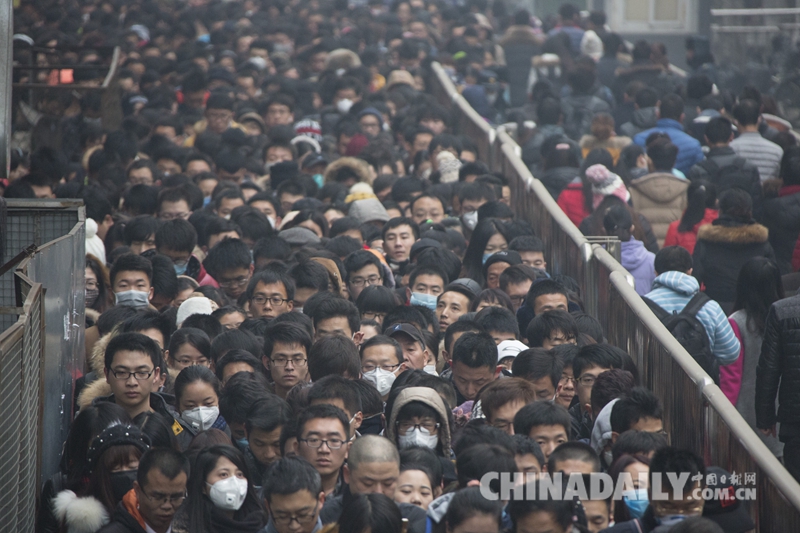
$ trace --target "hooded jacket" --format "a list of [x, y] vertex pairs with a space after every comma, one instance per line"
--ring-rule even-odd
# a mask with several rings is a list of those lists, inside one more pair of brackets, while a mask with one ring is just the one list
[[576, 178], [565, 187], [557, 198], [557, 203], [562, 210], [567, 216], [576, 226], [580, 225], [583, 220], [591, 214], [585, 207], [583, 185], [580, 178]]
[[139, 511], [138, 499], [135, 490], [130, 490], [123, 498], [116, 508], [113, 516], [111, 522], [101, 529], [98, 533], [146, 533], [147, 524]]
[[[710, 300], [701, 308], [696, 317], [703, 325], [709, 338], [711, 351], [721, 364], [730, 364], [738, 358], [740, 349], [740, 344], [736, 337], [724, 312], [717, 302]], [[699, 283], [693, 276], [677, 271], [668, 271], [657, 276], [653, 282], [653, 289], [645, 296], [669, 313], [679, 313], [700, 289]]]
[[650, 291], [655, 275], [654, 266], [654, 261], [655, 255], [646, 249], [644, 245], [641, 241], [632, 238], [625, 242], [621, 242], [621, 265], [634, 277], [635, 283], [635, 290], [640, 295], [645, 295]]
[[324, 180], [326, 183], [334, 181], [334, 177], [343, 167], [349, 167], [358, 177], [358, 181], [366, 183], [371, 185], [369, 165], [366, 161], [355, 157], [341, 157], [328, 165], [325, 170], [324, 176]]
[[735, 299], [737, 279], [742, 266], [752, 257], [765, 257], [774, 261], [775, 255], [768, 241], [769, 232], [766, 227], [754, 222], [747, 223], [722, 215], [716, 221], [699, 229], [697, 242], [693, 255], [693, 274], [699, 282], [705, 284], [705, 292], [711, 298], [717, 301], [726, 312], [730, 312]]
[[595, 135], [584, 135], [580, 140], [579, 144], [584, 158], [593, 150], [598, 148], [602, 148], [606, 150], [611, 154], [614, 164], [617, 164], [621, 151], [632, 142], [630, 138], [625, 136], [613, 136], [601, 142]]
[[668, 173], [655, 172], [632, 181], [628, 189], [631, 195], [631, 199], [634, 209], [648, 219], [658, 240], [659, 246], [663, 247], [667, 231], [670, 223], [680, 219], [688, 203], [686, 190], [687, 191], [689, 184], [688, 180], [683, 180]]
[[448, 421], [450, 419], [448, 410], [438, 393], [433, 389], [426, 387], [409, 387], [402, 390], [398, 395], [392, 407], [392, 411], [385, 431], [385, 435], [391, 442], [396, 443], [397, 437], [395, 430], [395, 426], [397, 421], [397, 416], [404, 406], [412, 402], [417, 401], [422, 403], [430, 407], [436, 411], [442, 421], [439, 431], [439, 444], [444, 455], [449, 458], [451, 447], [451, 436]]
[[800, 235], [800, 186], [795, 185], [781, 187], [777, 197], [765, 200], [762, 221], [769, 230], [769, 239], [774, 251], [781, 274], [787, 274], [793, 271], [792, 264], [794, 249]]
[[579, 178], [580, 169], [573, 167], [558, 167], [547, 170], [542, 174], [538, 178], [552, 196], [554, 200], [557, 200], [560, 194], [574, 179]]
[[632, 138], [639, 133], [645, 130], [656, 127], [658, 119], [658, 112], [656, 107], [646, 107], [644, 108], [636, 109], [634, 112], [630, 122], [625, 123], [620, 126], [620, 130], [623, 135]]
[[521, 107], [527, 101], [530, 72], [532, 65], [532, 59], [538, 52], [540, 48], [540, 43], [530, 26], [526, 25], [512, 25], [506, 31], [499, 43], [504, 52], [506, 63], [511, 107]]

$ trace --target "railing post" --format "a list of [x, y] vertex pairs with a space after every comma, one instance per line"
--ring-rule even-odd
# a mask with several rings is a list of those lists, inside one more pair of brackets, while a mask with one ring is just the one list
[[0, 87], [2, 91], [0, 95], [0, 169], [2, 169], [2, 178], [7, 178], [10, 170], [11, 111], [13, 56], [13, 2], [7, 0], [0, 8], [0, 35], [5, 35], [0, 44]]

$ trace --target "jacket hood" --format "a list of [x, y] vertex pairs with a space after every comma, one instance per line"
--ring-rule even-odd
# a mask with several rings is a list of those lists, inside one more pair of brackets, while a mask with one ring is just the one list
[[622, 255], [622, 262], [624, 267], [629, 270], [638, 268], [648, 260], [650, 252], [645, 248], [643, 242], [632, 238], [630, 240], [621, 243]]
[[92, 348], [89, 364], [92, 371], [96, 373], [96, 379], [100, 379], [104, 374], [105, 363], [104, 362], [105, 351], [107, 346], [111, 340], [117, 333], [117, 329], [115, 328], [98, 339]]
[[62, 530], [68, 533], [94, 533], [108, 523], [110, 519], [107, 511], [100, 501], [90, 496], [79, 498], [73, 491], [66, 490], [58, 493], [52, 502], [54, 513], [59, 522], [65, 526]]
[[326, 182], [334, 181], [333, 177], [344, 167], [350, 167], [358, 177], [360, 182], [371, 184], [369, 166], [367, 162], [361, 159], [354, 157], [341, 157], [328, 165], [324, 174], [324, 181]]
[[632, 181], [630, 187], [649, 199], [654, 202], [659, 203], [669, 203], [676, 199], [678, 196], [685, 195], [689, 185], [689, 181], [681, 179], [669, 173], [652, 173]]
[[698, 232], [698, 239], [714, 242], [732, 244], [747, 244], [764, 243], [768, 241], [769, 231], [765, 226], [757, 223], [731, 226], [715, 223], [701, 226]]
[[374, 221], [378, 221], [385, 222], [389, 220], [389, 215], [385, 208], [377, 198], [368, 198], [354, 201], [350, 205], [348, 215], [356, 219], [362, 223], [366, 223]]
[[658, 119], [657, 108], [655, 107], [647, 107], [635, 110], [631, 119], [631, 121], [637, 128], [648, 129], [655, 127]]
[[692, 296], [698, 292], [700, 288], [699, 284], [696, 278], [690, 275], [677, 271], [669, 271], [659, 275], [655, 278], [652, 286], [653, 290], [663, 287], [686, 296]]
[[396, 441], [395, 426], [397, 415], [404, 406], [414, 401], [420, 402], [434, 409], [440, 417], [443, 422], [440, 429], [440, 435], [441, 447], [445, 455], [448, 454], [451, 447], [451, 438], [449, 424], [449, 415], [448, 410], [438, 393], [433, 389], [426, 387], [409, 387], [402, 390], [398, 395], [393, 405], [391, 414], [385, 432], [387, 438], [394, 443]]
[[592, 447], [598, 455], [602, 456], [603, 450], [606, 444], [610, 442], [612, 437], [612, 432], [610, 419], [614, 404], [618, 401], [618, 398], [608, 403], [599, 413], [593, 427], [590, 442]]
[[102, 379], [103, 374], [100, 374], [101, 378], [94, 381], [86, 385], [79, 395], [77, 403], [78, 405], [78, 409], [81, 410], [93, 404], [93, 402], [99, 398], [108, 396], [112, 394], [110, 386], [105, 379]]

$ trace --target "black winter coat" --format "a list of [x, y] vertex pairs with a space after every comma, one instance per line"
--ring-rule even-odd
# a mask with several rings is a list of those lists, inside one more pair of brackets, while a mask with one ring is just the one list
[[[716, 186], [718, 196], [728, 188], [739, 188], [749, 192], [753, 202], [753, 215], [759, 222], [762, 218], [763, 204], [763, 194], [758, 167], [738, 156], [730, 146], [711, 148], [706, 156], [706, 160], [713, 161], [718, 170], [730, 166], [735, 166], [742, 169], [737, 174], [738, 178], [732, 179], [726, 179], [718, 174], [711, 177], [707, 168], [708, 163], [702, 162], [693, 166], [687, 175], [688, 179], [692, 181], [701, 179], [708, 180]], [[713, 164], [709, 168], [714, 169]]]
[[[756, 391], [755, 402], [757, 427], [763, 429], [771, 428], [776, 422], [800, 426], [800, 295], [774, 302], [767, 315], [760, 357], [756, 371]], [[777, 395], [779, 403], [777, 417], [775, 411], [775, 399]]]
[[756, 223], [745, 224], [722, 216], [711, 224], [701, 226], [698, 232], [696, 244], [693, 255], [693, 274], [701, 284], [705, 284], [705, 293], [720, 304], [726, 314], [730, 314], [735, 298], [737, 279], [742, 266], [752, 257], [765, 257], [775, 261], [774, 252], [768, 240], [768, 228]]
[[796, 242], [800, 234], [800, 192], [781, 195], [775, 198], [770, 198], [764, 201], [762, 219], [764, 224], [769, 230], [769, 239], [774, 251], [781, 274], [788, 274], [792, 272], [792, 258]]
[[580, 175], [580, 169], [573, 167], [558, 167], [547, 170], [541, 174], [536, 176], [542, 183], [550, 194], [556, 200], [561, 192], [565, 189], [568, 184]]
[[123, 503], [119, 503], [112, 518], [111, 522], [99, 530], [97, 533], [146, 533], [146, 530], [142, 528], [138, 522], [125, 508]]

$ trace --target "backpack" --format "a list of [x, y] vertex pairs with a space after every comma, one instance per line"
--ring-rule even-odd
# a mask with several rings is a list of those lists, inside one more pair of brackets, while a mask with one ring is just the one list
[[752, 186], [752, 181], [751, 174], [745, 171], [746, 159], [736, 156], [731, 163], [721, 167], [712, 159], [707, 158], [697, 164], [707, 172], [709, 181], [715, 185], [719, 194], [726, 190], [733, 188], [739, 188], [750, 193]]
[[563, 127], [568, 136], [575, 141], [579, 140], [584, 135], [590, 133], [592, 120], [595, 114], [591, 107], [594, 97], [587, 98], [583, 97], [562, 101], [562, 108], [564, 117], [563, 122]]
[[719, 385], [719, 363], [711, 351], [708, 335], [704, 326], [697, 318], [697, 314], [710, 299], [704, 292], [697, 292], [680, 313], [670, 313], [648, 298], [641, 297], [667, 329], [714, 381]]

